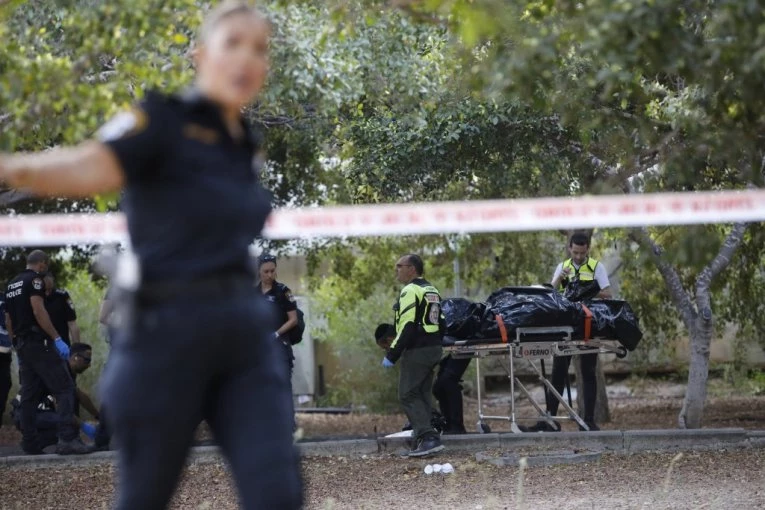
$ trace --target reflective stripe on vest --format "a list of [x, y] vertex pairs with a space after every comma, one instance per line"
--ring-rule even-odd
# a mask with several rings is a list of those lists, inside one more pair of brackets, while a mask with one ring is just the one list
[[572, 270], [567, 279], [570, 280], [575, 280], [578, 275], [579, 281], [591, 281], [595, 280], [595, 270], [599, 261], [589, 257], [586, 262], [577, 269], [574, 265], [572, 259], [570, 258], [563, 262], [563, 269], [569, 268]]
[[404, 324], [400, 324], [400, 320], [413, 306], [416, 307], [415, 314], [415, 324], [420, 327], [426, 333], [439, 333], [439, 321], [441, 313], [441, 298], [437, 289], [428, 283], [424, 285], [413, 282], [405, 287], [404, 291], [414, 293], [414, 303], [410, 303], [402, 309], [399, 301], [395, 316], [395, 324], [398, 335], [403, 329]]

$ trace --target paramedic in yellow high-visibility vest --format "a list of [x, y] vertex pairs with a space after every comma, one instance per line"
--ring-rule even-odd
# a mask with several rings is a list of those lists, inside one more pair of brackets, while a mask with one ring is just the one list
[[399, 401], [413, 428], [413, 442], [409, 457], [423, 457], [444, 450], [439, 435], [431, 424], [432, 410], [432, 396], [434, 369], [441, 359], [444, 324], [441, 308], [441, 297], [439, 291], [423, 277], [423, 260], [417, 255], [412, 254], [401, 257], [396, 264], [396, 278], [404, 286], [394, 307], [395, 315], [395, 336], [381, 365], [386, 368], [392, 368], [397, 362], [400, 366], [399, 389]]
[[576, 233], [571, 236], [569, 243], [569, 250], [570, 258], [559, 264], [556, 269], [552, 281], [552, 286], [557, 289], [564, 287], [570, 282], [577, 280], [584, 282], [596, 280], [601, 290], [596, 297], [605, 299], [612, 298], [608, 273], [604, 265], [599, 261], [589, 256], [590, 240], [585, 233]]
[[[569, 243], [569, 250], [570, 258], [558, 265], [551, 282], [554, 288], [562, 289], [569, 283], [578, 280], [583, 282], [596, 280], [601, 288], [597, 298], [607, 299], [612, 297], [607, 270], [601, 262], [589, 256], [590, 237], [583, 233], [576, 233], [571, 236]], [[596, 374], [598, 355], [593, 353], [580, 355], [582, 374], [582, 386], [584, 405], [584, 412], [583, 419], [589, 431], [596, 431], [600, 430], [595, 421], [595, 413], [597, 394], [597, 379]], [[572, 356], [555, 356], [553, 359], [552, 384], [562, 396]], [[545, 421], [540, 421], [535, 425], [525, 430], [532, 431], [548, 431], [553, 432], [560, 431], [560, 424], [554, 420], [554, 426]], [[548, 391], [546, 401], [547, 412], [552, 416], [557, 416], [559, 401]]]

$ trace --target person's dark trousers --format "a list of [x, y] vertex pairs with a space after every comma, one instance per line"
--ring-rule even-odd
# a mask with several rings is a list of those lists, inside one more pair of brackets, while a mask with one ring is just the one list
[[[598, 356], [597, 354], [585, 354], [580, 356], [581, 362], [584, 405], [584, 414], [583, 418], [585, 422], [594, 423], [595, 406], [597, 395], [597, 384], [596, 371]], [[553, 359], [552, 383], [555, 389], [563, 396], [566, 381], [568, 378], [568, 371], [571, 361], [572, 356], [560, 356]], [[548, 393], [546, 401], [548, 412], [553, 416], [557, 415], [559, 402], [553, 395]]]
[[464, 359], [456, 359], [449, 355], [440, 362], [439, 370], [433, 388], [433, 393], [438, 401], [441, 412], [446, 421], [446, 428], [443, 433], [465, 433], [462, 389], [461, 380], [470, 362], [470, 358]]
[[[38, 411], [36, 417], [36, 422], [39, 446], [43, 448], [57, 444], [58, 440], [58, 430], [59, 420], [55, 411]], [[21, 432], [21, 417], [19, 412], [14, 417], [14, 423], [17, 429]]]
[[292, 345], [288, 342], [282, 344], [285, 352], [286, 360], [287, 358], [288, 375], [289, 392], [293, 418], [293, 432], [297, 430], [298, 426], [294, 410], [294, 404], [292, 380], [294, 371], [294, 364], [295, 358]]
[[413, 439], [418, 440], [430, 435], [438, 436], [431, 423], [432, 413], [432, 401], [431, 392], [433, 387], [434, 369], [441, 359], [442, 353], [442, 346], [434, 346], [405, 350], [400, 359], [399, 398], [402, 407], [413, 429]]
[[2, 425], [2, 418], [5, 412], [6, 406], [8, 402], [8, 396], [12, 386], [11, 371], [12, 355], [11, 351], [6, 353], [0, 353], [0, 425]]
[[116, 509], [164, 509], [173, 495], [198, 423], [206, 419], [231, 468], [238, 489], [241, 508], [249, 509], [299, 509], [303, 503], [298, 453], [293, 443], [291, 398], [283, 352], [273, 338], [274, 329], [266, 304], [248, 284], [237, 290], [199, 295], [184, 291], [162, 302], [138, 301], [133, 311], [134, 321], [115, 335], [109, 364], [103, 378], [103, 401], [108, 412], [107, 420], [118, 448], [119, 470]]
[[52, 342], [38, 339], [18, 339], [18, 345], [21, 407], [22, 447], [26, 450], [33, 450], [41, 447], [37, 432], [37, 408], [42, 394], [47, 390], [56, 399], [56, 413], [58, 417], [58, 439], [67, 442], [78, 438], [78, 429], [73, 415], [74, 399], [74, 384], [65, 363], [60, 357]]

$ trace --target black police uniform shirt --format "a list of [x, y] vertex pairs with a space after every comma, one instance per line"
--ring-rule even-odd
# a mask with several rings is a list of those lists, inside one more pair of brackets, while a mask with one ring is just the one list
[[6, 311], [11, 319], [11, 323], [15, 337], [24, 337], [32, 334], [40, 336], [44, 334], [38, 324], [31, 305], [31, 296], [45, 297], [45, 287], [42, 275], [28, 268], [10, 281], [6, 290]]
[[120, 114], [101, 128], [98, 138], [115, 153], [124, 173], [125, 183], [121, 205], [125, 213], [132, 246], [140, 264], [143, 283], [182, 281], [226, 273], [253, 275], [249, 247], [261, 231], [270, 212], [270, 197], [259, 184], [255, 162], [261, 143], [242, 119], [245, 137], [234, 141], [225, 125], [221, 109], [194, 90], [180, 96], [167, 96], [151, 93], [132, 111]]
[[[297, 304], [291, 290], [285, 285], [275, 281], [272, 287], [268, 292], [262, 294], [264, 298], [273, 305], [274, 312], [278, 320], [277, 329], [288, 321], [288, 312], [297, 310]], [[262, 291], [262, 283], [257, 286]]]
[[77, 318], [76, 312], [70, 296], [66, 290], [62, 289], [55, 289], [50, 295], [46, 297], [45, 303], [46, 309], [50, 317], [52, 324], [65, 343], [71, 344], [70, 339], [69, 322], [75, 321]]

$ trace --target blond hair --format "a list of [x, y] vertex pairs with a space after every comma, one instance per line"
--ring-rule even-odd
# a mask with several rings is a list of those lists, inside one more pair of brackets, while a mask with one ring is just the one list
[[225, 0], [210, 10], [205, 17], [199, 29], [198, 40], [204, 42], [221, 22], [231, 17], [241, 15], [248, 15], [256, 17], [266, 22], [266, 16], [255, 6], [254, 2], [249, 2], [241, 0]]

